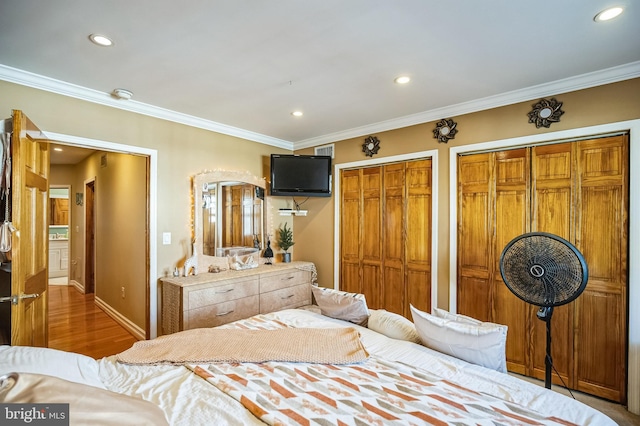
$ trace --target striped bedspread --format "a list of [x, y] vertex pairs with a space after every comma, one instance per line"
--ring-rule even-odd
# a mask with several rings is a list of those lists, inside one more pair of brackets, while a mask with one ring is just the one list
[[[440, 425], [570, 425], [575, 424], [559, 418], [545, 417], [534, 411], [492, 396], [481, 394], [407, 365], [371, 356], [365, 363], [338, 366], [303, 363], [268, 362], [259, 364], [245, 363], [229, 363], [188, 366], [194, 372], [241, 403], [258, 418], [270, 425], [421, 425], [425, 424]], [[271, 322], [259, 317], [233, 324], [236, 328], [269, 329], [287, 326], [279, 322]]]

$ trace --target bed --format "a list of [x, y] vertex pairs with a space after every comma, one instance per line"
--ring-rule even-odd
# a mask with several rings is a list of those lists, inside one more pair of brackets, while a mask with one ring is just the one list
[[[184, 365], [148, 363], [135, 365], [120, 362], [117, 355], [96, 360], [81, 355], [48, 349], [0, 346], [0, 374], [12, 372], [49, 375], [77, 384], [148, 402], [150, 406], [159, 406], [170, 425], [344, 424], [349, 425], [460, 424], [483, 424], [616, 425], [607, 416], [575, 400], [493, 369], [473, 364], [433, 350], [412, 341], [393, 338], [367, 327], [329, 317], [309, 309], [291, 309], [258, 316], [219, 327], [231, 330], [273, 330], [278, 329], [337, 330], [354, 329], [366, 355], [363, 361], [338, 365], [272, 361], [261, 363], [226, 362], [220, 363], [188, 362]], [[287, 353], [286, 343], [280, 349]]]

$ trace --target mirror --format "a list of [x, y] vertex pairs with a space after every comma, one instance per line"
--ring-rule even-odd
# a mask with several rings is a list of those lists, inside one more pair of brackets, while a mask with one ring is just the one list
[[198, 255], [220, 257], [249, 254], [262, 250], [264, 246], [265, 208], [264, 196], [266, 183], [264, 179], [256, 177], [244, 172], [222, 171], [200, 173], [193, 178], [194, 228], [194, 250]]
[[68, 188], [50, 188], [50, 225], [69, 225], [69, 192]]

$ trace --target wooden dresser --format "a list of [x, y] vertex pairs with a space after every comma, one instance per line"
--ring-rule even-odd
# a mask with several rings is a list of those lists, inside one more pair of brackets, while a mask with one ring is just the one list
[[261, 265], [257, 268], [240, 271], [229, 270], [218, 273], [205, 273], [187, 277], [167, 277], [162, 279], [162, 334], [169, 334], [179, 331], [196, 328], [213, 327], [259, 314], [311, 304], [311, 285], [315, 275], [315, 265], [310, 262], [295, 261], [288, 263], [279, 263], [272, 265]]

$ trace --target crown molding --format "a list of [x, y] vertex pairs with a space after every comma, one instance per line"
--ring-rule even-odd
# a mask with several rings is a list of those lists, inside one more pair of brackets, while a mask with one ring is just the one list
[[534, 86], [431, 110], [346, 130], [300, 141], [294, 143], [294, 149], [301, 149], [358, 137], [439, 120], [446, 117], [452, 117], [527, 101], [533, 99], [575, 91], [635, 78], [640, 76], [640, 61], [630, 63]]
[[626, 64], [551, 82], [512, 91], [397, 118], [328, 134], [295, 142], [291, 142], [189, 115], [132, 100], [119, 100], [106, 93], [76, 85], [0, 64], [0, 80], [18, 84], [99, 104], [182, 124], [289, 150], [302, 149], [362, 136], [435, 121], [447, 117], [452, 117], [513, 104], [537, 98], [589, 88], [635, 78], [640, 76], [640, 60]]
[[114, 98], [108, 93], [102, 92], [37, 74], [0, 64], [0, 80], [54, 93], [98, 104], [190, 126], [252, 141], [289, 150], [293, 150], [293, 143], [287, 141], [212, 121], [133, 100], [123, 100]]

